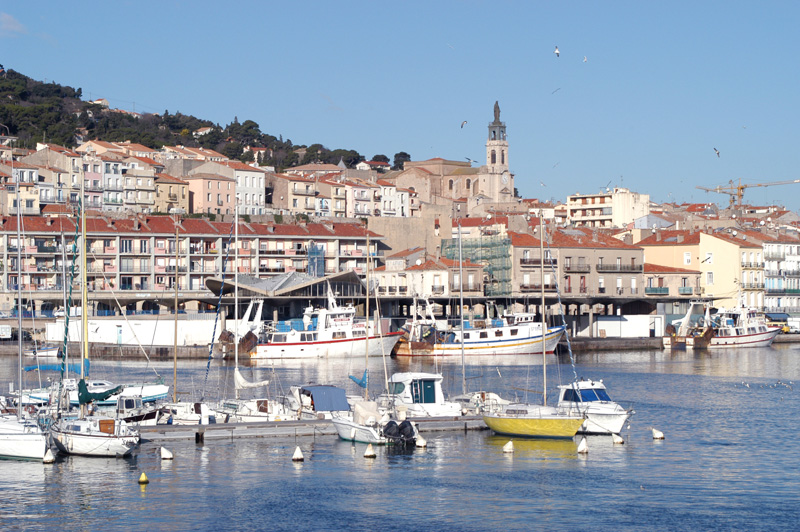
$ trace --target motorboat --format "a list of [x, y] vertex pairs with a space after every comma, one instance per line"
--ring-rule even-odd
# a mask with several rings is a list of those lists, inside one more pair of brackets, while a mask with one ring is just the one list
[[414, 446], [418, 437], [418, 431], [415, 425], [408, 420], [403, 420], [399, 424], [387, 414], [381, 414], [376, 403], [372, 401], [362, 401], [354, 404], [351, 412], [335, 412], [332, 416], [331, 420], [341, 440], [379, 445]]
[[210, 408], [205, 402], [170, 402], [161, 405], [157, 419], [157, 424], [161, 425], [165, 424], [170, 425], [205, 425], [217, 423], [217, 419], [220, 414]]
[[440, 356], [461, 356], [462, 352], [465, 356], [514, 355], [541, 353], [543, 349], [549, 354], [553, 353], [565, 331], [565, 326], [547, 327], [544, 333], [542, 323], [537, 321], [533, 313], [507, 313], [498, 318], [465, 322], [463, 332], [459, 324], [453, 324], [448, 330], [431, 334], [431, 330], [426, 319], [424, 324], [412, 323], [407, 326], [409, 334], [398, 342], [392, 355], [399, 357]]
[[232, 423], [278, 421], [297, 420], [297, 414], [278, 401], [262, 398], [257, 399], [227, 399], [220, 402], [216, 410], [217, 414], [217, 422]]
[[377, 400], [379, 409], [383, 411], [396, 411], [403, 412], [410, 417], [451, 417], [463, 415], [461, 402], [446, 400], [442, 389], [443, 375], [434, 373], [404, 372], [393, 374], [388, 381], [388, 393], [381, 394]]
[[0, 459], [43, 460], [48, 448], [46, 436], [34, 419], [9, 413], [5, 413], [0, 416]]
[[781, 332], [781, 328], [768, 326], [765, 317], [754, 309], [746, 307], [738, 307], [730, 309], [720, 309], [712, 314], [711, 303], [695, 301], [691, 303], [684, 317], [670, 324], [663, 339], [663, 346], [668, 349], [710, 349], [728, 347], [769, 347], [777, 335]]
[[116, 418], [124, 421], [130, 425], [135, 426], [153, 426], [157, 424], [157, 418], [159, 413], [159, 409], [155, 404], [149, 403], [143, 403], [142, 398], [138, 396], [121, 396], [117, 398], [117, 404], [115, 410]]
[[306, 307], [301, 324], [296, 320], [275, 325], [264, 324], [259, 335], [259, 341], [254, 350], [250, 351], [249, 356], [253, 359], [342, 358], [363, 355], [368, 344], [368, 356], [380, 356], [391, 352], [403, 332], [383, 332], [379, 330], [380, 324], [355, 319], [356, 309], [351, 305], [339, 306], [328, 284], [328, 305], [324, 308]]
[[43, 358], [52, 359], [61, 357], [61, 347], [57, 345], [37, 345], [24, 349], [23, 354], [26, 357]]
[[602, 380], [591, 380], [581, 379], [566, 385], [559, 385], [558, 408], [568, 411], [576, 411], [584, 415], [586, 419], [577, 432], [587, 434], [619, 434], [634, 412], [632, 408], [626, 408], [616, 402], [612, 401]]

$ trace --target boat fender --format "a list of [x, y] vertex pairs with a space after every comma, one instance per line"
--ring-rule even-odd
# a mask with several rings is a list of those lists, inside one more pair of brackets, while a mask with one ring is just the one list
[[25, 409], [27, 413], [32, 415], [34, 414], [36, 410], [34, 406], [33, 405], [29, 405], [25, 407]]

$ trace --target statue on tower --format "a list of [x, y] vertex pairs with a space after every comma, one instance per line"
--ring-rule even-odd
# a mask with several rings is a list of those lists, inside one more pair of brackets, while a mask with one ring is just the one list
[[500, 121], [500, 110], [498, 101], [496, 101], [494, 105], [494, 122], [497, 123]]

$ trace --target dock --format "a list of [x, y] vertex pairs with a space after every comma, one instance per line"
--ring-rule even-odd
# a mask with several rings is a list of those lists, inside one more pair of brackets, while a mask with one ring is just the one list
[[[242, 438], [314, 438], [318, 436], [338, 436], [330, 420], [316, 420], [235, 423], [214, 423], [206, 425], [167, 425], [143, 426], [139, 428], [142, 442], [161, 441], [194, 440], [198, 442], [209, 440], [228, 440]], [[472, 415], [468, 416], [427, 418], [407, 418], [416, 424], [420, 433], [451, 431], [488, 430], [481, 416]]]

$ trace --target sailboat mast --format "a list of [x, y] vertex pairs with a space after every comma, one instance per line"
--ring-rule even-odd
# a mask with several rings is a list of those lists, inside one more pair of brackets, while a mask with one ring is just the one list
[[179, 235], [179, 223], [176, 215], [175, 234], [175, 274], [174, 281], [175, 285], [174, 290], [174, 340], [173, 363], [173, 402], [177, 402], [177, 355], [178, 333], [178, 297], [179, 293], [178, 286], [178, 269], [179, 253], [178, 249], [179, 245], [178, 241]]
[[[234, 208], [235, 239], [234, 242], [234, 313], [234, 340], [235, 368], [239, 369], [238, 367], [239, 326], [238, 321], [238, 274], [239, 266], [238, 241], [239, 235], [238, 212], [238, 201]], [[235, 385], [235, 398], [239, 400], [239, 389]]]
[[462, 245], [461, 222], [460, 218], [458, 218], [458, 233], [459, 255], [459, 280], [460, 284], [459, 288], [460, 302], [459, 312], [460, 318], [461, 342], [461, 358], [462, 380], [462, 394], [466, 394], [465, 360], [464, 339], [464, 322], [463, 311], [464, 307], [463, 298], [463, 262]]
[[[368, 370], [369, 342], [369, 272], [370, 250], [370, 242], [368, 226], [368, 222], [365, 218], [366, 242], [366, 269], [365, 276], [366, 286], [365, 309], [365, 316], [366, 320], [365, 325], [366, 329], [365, 340], [365, 370]], [[365, 400], [369, 400], [368, 393], [369, 391], [368, 386], [368, 376], [365, 388]]]
[[547, 405], [546, 362], [546, 337], [547, 329], [545, 313], [544, 262], [544, 245], [543, 247], [544, 233], [543, 216], [540, 209], [539, 216], [539, 230], [540, 252], [540, 268], [541, 292], [542, 344], [543, 366], [543, 405]]
[[[15, 181], [17, 212], [16, 211], [17, 218], [16, 222], [17, 228], [17, 294], [18, 334], [18, 354], [19, 358], [18, 369], [18, 391], [19, 395], [18, 399], [17, 418], [20, 419], [22, 407], [22, 340], [23, 336], [22, 321], [22, 274], [23, 270], [22, 266], [21, 249], [22, 245], [21, 238], [21, 215], [20, 180], [18, 175], [14, 176], [14, 167], [13, 151], [12, 149], [11, 164], [11, 174]], [[16, 140], [12, 136], [11, 141]]]
[[[81, 296], [81, 311], [83, 348], [81, 360], [81, 366], [80, 375], [81, 379], [85, 379], [85, 360], [88, 360], [89, 354], [88, 331], [88, 317], [87, 254], [86, 225], [85, 182], [85, 172], [81, 161], [80, 174], [80, 194], [79, 203], [81, 226], [81, 283], [82, 287]], [[85, 404], [80, 404], [80, 418], [85, 417], [86, 412], [86, 408]]]
[[62, 287], [64, 306], [65, 331], [64, 348], [63, 356], [65, 372], [68, 376], [69, 368], [68, 345], [68, 323], [70, 310], [68, 306], [67, 291], [67, 268], [66, 247], [65, 238], [62, 225], [61, 241], [62, 253]]

